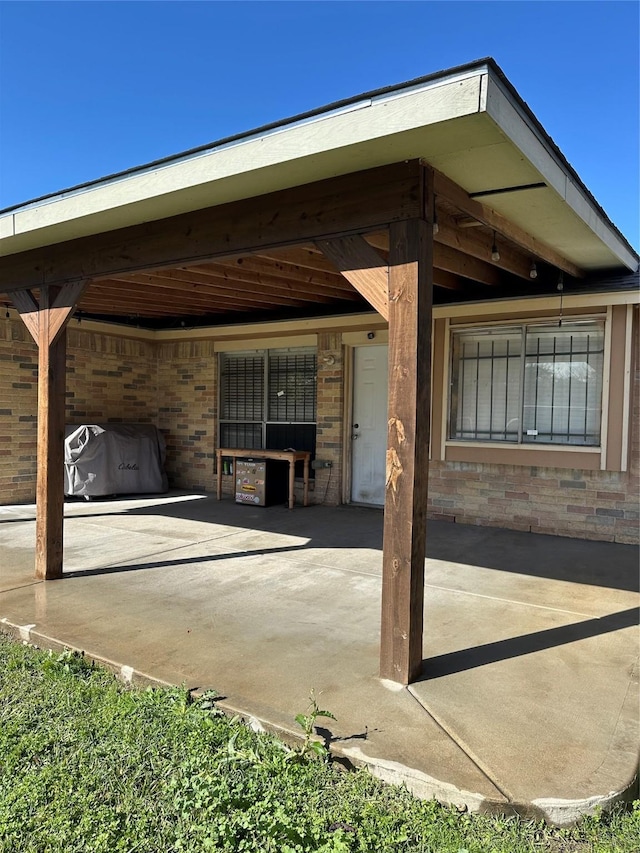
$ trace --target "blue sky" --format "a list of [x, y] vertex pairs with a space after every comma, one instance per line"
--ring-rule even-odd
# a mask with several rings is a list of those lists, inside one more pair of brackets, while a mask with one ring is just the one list
[[633, 0], [618, 2], [501, 1], [345, 2], [248, 2], [39, 2], [0, 0], [0, 209], [341, 99], [487, 56], [493, 56], [617, 226], [637, 249], [638, 245], [639, 4]]

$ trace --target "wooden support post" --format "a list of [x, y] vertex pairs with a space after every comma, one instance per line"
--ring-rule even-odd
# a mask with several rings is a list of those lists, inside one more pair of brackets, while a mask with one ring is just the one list
[[[39, 350], [38, 397], [37, 481], [36, 490], [36, 532], [35, 573], [37, 578], [49, 580], [62, 577], [63, 569], [64, 466], [65, 394], [66, 350], [66, 330], [62, 330], [54, 344], [49, 344], [46, 335], [42, 335]], [[47, 310], [40, 315], [41, 326], [47, 325], [48, 315]]]
[[38, 381], [36, 519], [35, 573], [38, 580], [62, 578], [63, 568], [64, 466], [65, 396], [66, 384], [66, 326], [86, 285], [86, 281], [75, 281], [60, 287], [42, 287], [39, 304], [28, 290], [14, 291], [10, 296], [38, 347], [39, 353]]
[[389, 367], [388, 440], [384, 521], [380, 676], [406, 685], [420, 676], [422, 664], [422, 646], [428, 469], [430, 387], [430, 352], [433, 267], [433, 226], [423, 219], [415, 219], [390, 224], [389, 288]]

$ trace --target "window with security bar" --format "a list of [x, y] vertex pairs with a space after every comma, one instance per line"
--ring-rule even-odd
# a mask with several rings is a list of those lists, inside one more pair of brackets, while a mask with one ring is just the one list
[[317, 367], [315, 349], [292, 348], [284, 350], [271, 350], [246, 353], [227, 353], [220, 356], [220, 418], [219, 435], [220, 447], [285, 449], [289, 447], [315, 452]]
[[604, 326], [600, 321], [556, 325], [529, 325], [476, 329], [454, 332], [452, 338], [451, 389], [449, 438], [458, 440], [598, 446], [600, 442], [604, 356]]
[[316, 353], [269, 353], [268, 362], [268, 420], [275, 422], [316, 422]]

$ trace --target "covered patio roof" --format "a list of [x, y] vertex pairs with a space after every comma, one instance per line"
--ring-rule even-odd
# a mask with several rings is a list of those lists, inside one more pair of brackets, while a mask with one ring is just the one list
[[66, 324], [75, 311], [138, 325], [221, 323], [244, 317], [271, 319], [294, 311], [305, 317], [373, 308], [389, 325], [388, 434], [382, 617], [381, 674], [405, 683], [418, 677], [422, 663], [423, 586], [429, 433], [430, 341], [433, 301], [490, 299], [492, 294], [555, 293], [561, 276], [578, 283], [594, 274], [637, 270], [638, 258], [492, 60], [482, 61], [372, 93], [227, 140], [0, 212], [0, 298], [12, 301], [39, 347], [38, 457], [36, 574], [47, 579], [62, 576], [63, 465]]
[[276, 123], [0, 211], [0, 254], [7, 254], [147, 222], [405, 160], [422, 159], [506, 219], [584, 271], [619, 267], [638, 268], [636, 255], [494, 61], [485, 59], [384, 89], [373, 91]]
[[[567, 282], [606, 270], [637, 270], [638, 258], [495, 63], [487, 59], [357, 97], [92, 182], [0, 212], [0, 298], [12, 289], [81, 278], [93, 283], [77, 300], [77, 309], [85, 314], [152, 326], [174, 319], [201, 319], [213, 323], [269, 311], [284, 316], [363, 310], [364, 300], [342, 276], [334, 258], [325, 257], [314, 242], [273, 229], [273, 238], [259, 246], [235, 242], [235, 247], [253, 251], [224, 251], [224, 240], [170, 253], [152, 263], [150, 258], [55, 271], [51, 261], [65, 246], [75, 253], [107, 246], [125, 256], [131, 240], [157, 229], [188, 235], [198, 223], [192, 214], [199, 210], [211, 230], [229, 229], [249, 215], [262, 230], [267, 220], [255, 220], [256, 206], [278, 216], [280, 203], [295, 187], [306, 203], [297, 214], [317, 228], [306, 229], [310, 236], [332, 236], [325, 205], [359, 186], [361, 204], [372, 204], [364, 188], [375, 183], [388, 184], [395, 163], [425, 161], [435, 171], [434, 213], [437, 223], [433, 264], [436, 302], [491, 298], [499, 291], [550, 293], [556, 286], [558, 269], [568, 276]], [[365, 232], [362, 216], [351, 219], [385, 258], [390, 210], [371, 219]], [[30, 258], [32, 275], [22, 276], [15, 267]], [[324, 188], [322, 201], [313, 189]], [[529, 278], [535, 262], [537, 278]]]

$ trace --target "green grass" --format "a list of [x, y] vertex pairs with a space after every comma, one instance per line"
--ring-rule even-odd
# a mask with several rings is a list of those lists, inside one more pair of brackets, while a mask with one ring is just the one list
[[578, 828], [559, 830], [516, 818], [474, 816], [412, 798], [406, 790], [382, 785], [364, 771], [346, 772], [322, 759], [302, 757], [271, 736], [254, 734], [239, 721], [216, 714], [215, 703], [191, 700], [183, 689], [126, 689], [109, 673], [68, 652], [51, 654], [0, 637], [0, 851], [8, 853], [100, 851], [253, 851], [265, 853], [521, 853], [533, 851], [561, 853], [634, 853], [640, 849], [640, 806], [582, 822]]

